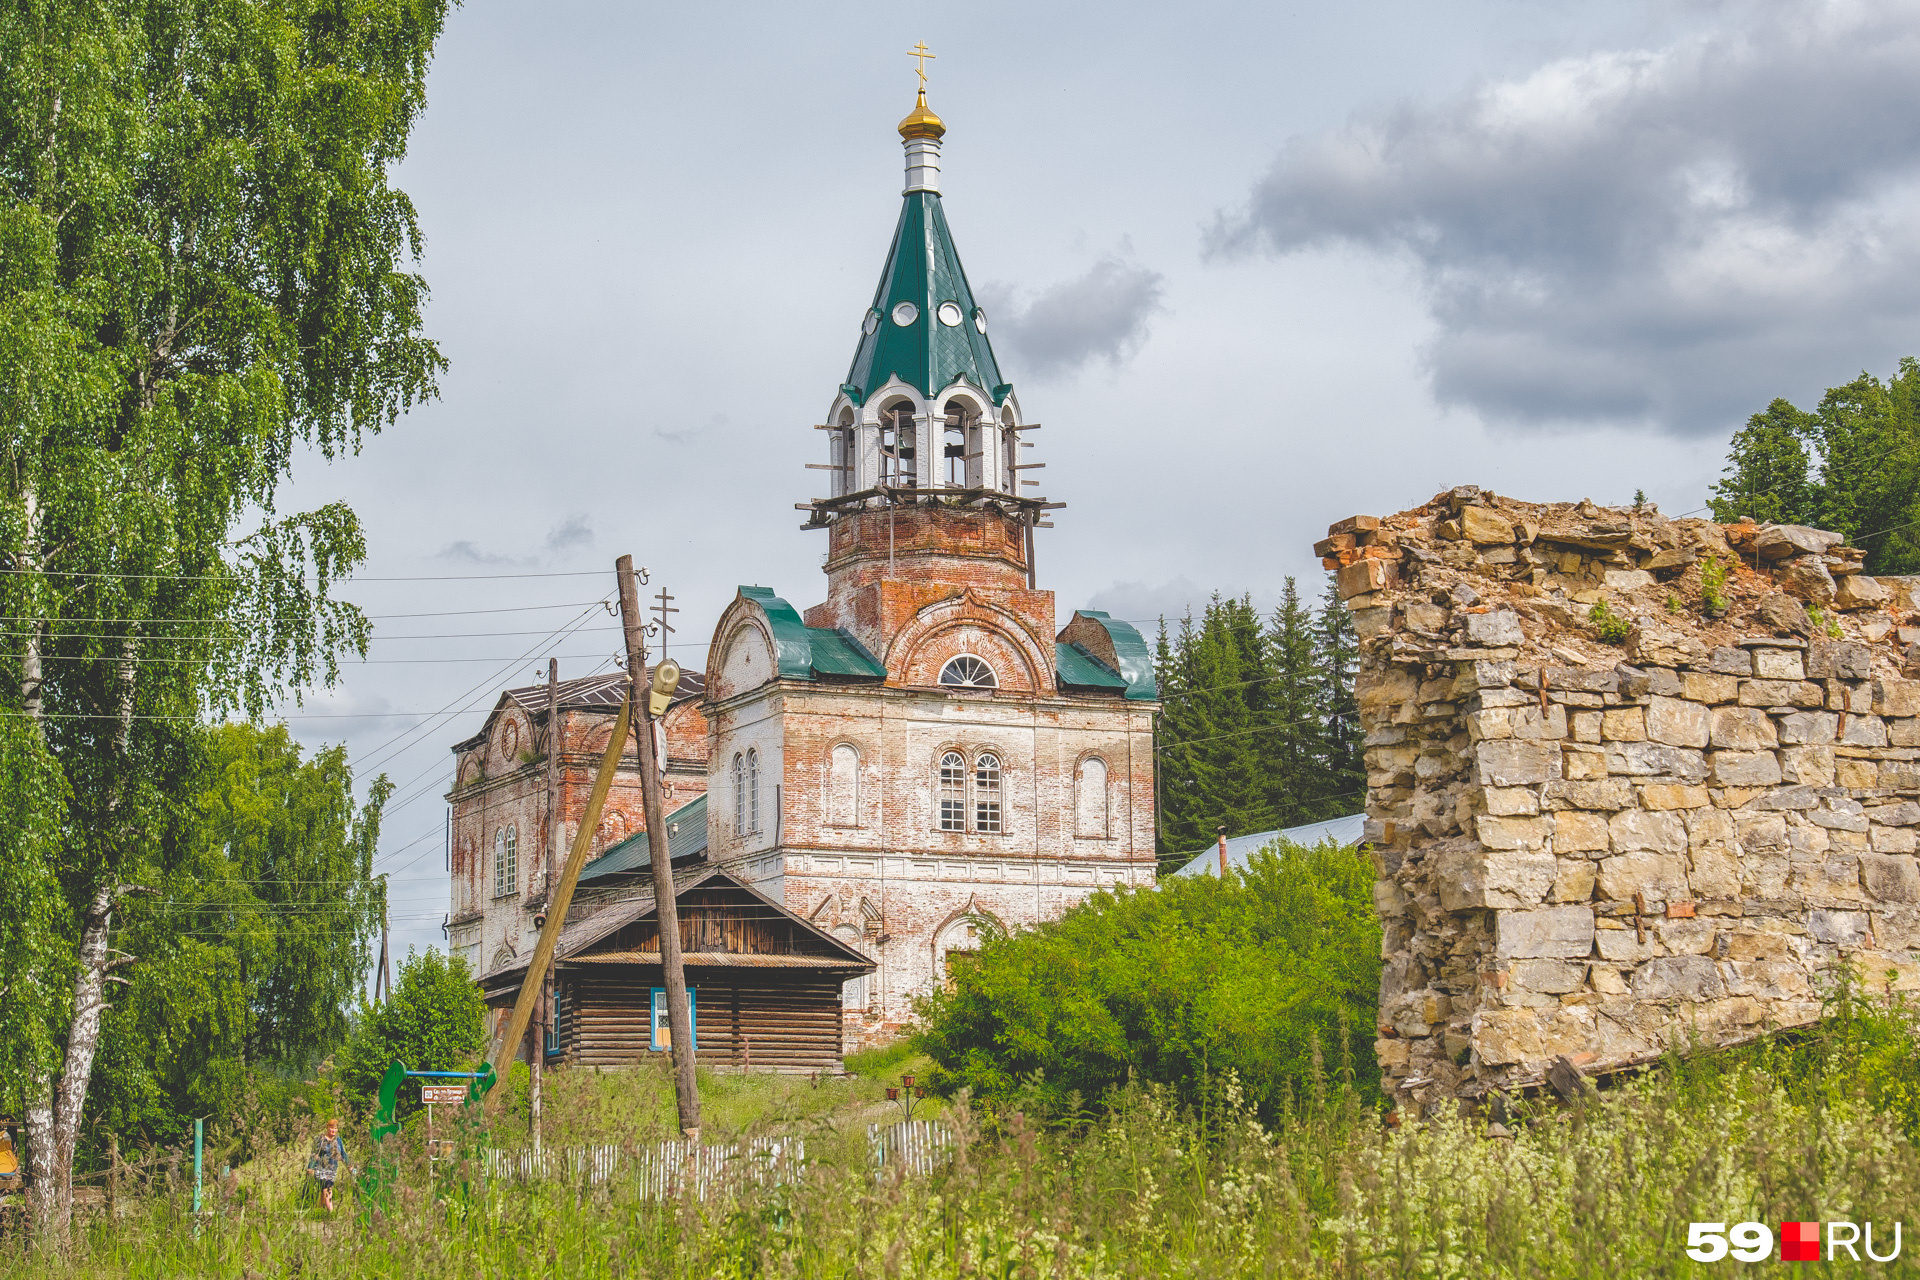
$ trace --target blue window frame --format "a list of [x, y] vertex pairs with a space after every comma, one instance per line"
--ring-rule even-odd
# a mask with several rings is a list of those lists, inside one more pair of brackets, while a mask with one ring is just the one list
[[[668, 1051], [671, 1046], [670, 1020], [665, 987], [653, 987], [651, 994], [651, 1034], [650, 1047], [653, 1051], [662, 1052]], [[697, 1022], [697, 991], [690, 985], [687, 989], [689, 1019], [696, 1051], [698, 1045]]]

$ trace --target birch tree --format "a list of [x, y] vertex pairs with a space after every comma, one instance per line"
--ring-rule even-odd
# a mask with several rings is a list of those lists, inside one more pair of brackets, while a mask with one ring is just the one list
[[0, 851], [22, 859], [0, 873], [0, 903], [0, 958], [28, 958], [31, 970], [9, 969], [5, 1018], [20, 1050], [0, 1067], [0, 1100], [25, 1110], [35, 1222], [59, 1234], [70, 1220], [72, 1159], [98, 1045], [106, 987], [139, 959], [110, 947], [115, 910], [142, 886], [156, 837], [183, 799], [170, 786], [208, 717], [237, 712], [256, 717], [275, 698], [334, 680], [340, 655], [365, 652], [367, 621], [333, 591], [364, 555], [360, 524], [344, 505], [283, 514], [274, 499], [300, 450], [338, 459], [433, 391], [444, 360], [422, 331], [416, 211], [388, 178], [424, 105], [424, 75], [445, 15], [445, 1], [21, 0], [0, 12], [0, 548], [4, 658], [0, 665], [0, 778], [18, 800], [0, 820]]

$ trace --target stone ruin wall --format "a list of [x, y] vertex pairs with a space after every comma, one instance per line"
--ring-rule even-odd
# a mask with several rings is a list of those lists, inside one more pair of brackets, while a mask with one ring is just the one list
[[[1920, 989], [1920, 679], [1920, 579], [1868, 577], [1838, 535], [1812, 529], [1665, 518], [1654, 509], [1522, 503], [1464, 486], [1393, 517], [1345, 519], [1317, 547], [1355, 621], [1363, 654], [1355, 688], [1367, 747], [1368, 821], [1384, 940], [1378, 1054], [1387, 1092], [1417, 1109], [1539, 1083], [1562, 1056], [1588, 1075], [1646, 1062], [1671, 1045], [1728, 1044], [1819, 1017], [1823, 985], [1846, 963], [1868, 988]], [[1600, 603], [1632, 629], [1619, 643], [1604, 642], [1589, 614]], [[1725, 569], [1720, 610], [1703, 596], [1703, 574]]]

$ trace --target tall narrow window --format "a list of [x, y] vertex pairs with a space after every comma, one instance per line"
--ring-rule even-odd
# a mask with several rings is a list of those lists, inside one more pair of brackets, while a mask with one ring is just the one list
[[1018, 494], [1019, 488], [1019, 476], [1015, 467], [1019, 460], [1019, 435], [1009, 424], [1000, 431], [1002, 447], [1001, 488], [1009, 493]]
[[1001, 766], [997, 756], [984, 753], [976, 759], [974, 774], [974, 791], [975, 831], [982, 834], [998, 834], [1001, 830]]
[[504, 896], [511, 892], [512, 882], [507, 873], [505, 828], [496, 829], [493, 845], [493, 892], [495, 897]]
[[834, 746], [831, 757], [829, 792], [829, 823], [834, 826], [853, 827], [858, 825], [858, 806], [859, 756], [854, 747], [845, 743]]
[[1097, 757], [1090, 757], [1082, 763], [1077, 783], [1076, 806], [1076, 829], [1079, 836], [1093, 838], [1105, 838], [1109, 835], [1108, 784], [1108, 770], [1105, 762]]
[[966, 787], [967, 769], [965, 759], [957, 752], [946, 752], [941, 759], [939, 783], [939, 830], [957, 832], [966, 830]]
[[736, 834], [745, 834], [748, 829], [746, 825], [745, 772], [744, 757], [737, 752], [732, 761], [730, 770], [733, 796], [733, 826]]
[[517, 828], [510, 824], [506, 829], [505, 838], [505, 860], [506, 864], [505, 877], [508, 893], [516, 892], [518, 888], [517, 869]]
[[882, 412], [880, 433], [881, 481], [883, 485], [911, 488], [917, 485], [916, 441], [916, 426], [911, 404], [900, 404]]
[[761, 830], [760, 815], [759, 784], [759, 758], [756, 750], [751, 748], [746, 752], [746, 782], [747, 830], [756, 833]]
[[943, 458], [946, 465], [945, 483], [947, 487], [967, 487], [969, 468], [965, 411], [958, 401], [951, 404], [945, 418]]

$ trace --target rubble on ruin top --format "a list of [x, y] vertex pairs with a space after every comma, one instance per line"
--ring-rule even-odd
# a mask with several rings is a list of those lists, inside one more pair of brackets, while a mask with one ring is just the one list
[[1862, 574], [1865, 554], [1834, 532], [1805, 527], [1663, 516], [1653, 504], [1607, 508], [1593, 503], [1526, 503], [1467, 485], [1441, 492], [1421, 507], [1384, 517], [1357, 516], [1335, 523], [1316, 548], [1353, 615], [1363, 643], [1378, 656], [1410, 661], [1546, 654], [1571, 665], [1602, 665], [1626, 659], [1662, 666], [1708, 666], [1714, 651], [1765, 640], [1776, 647], [1849, 641], [1868, 646], [1875, 675], [1920, 674], [1920, 579]]

